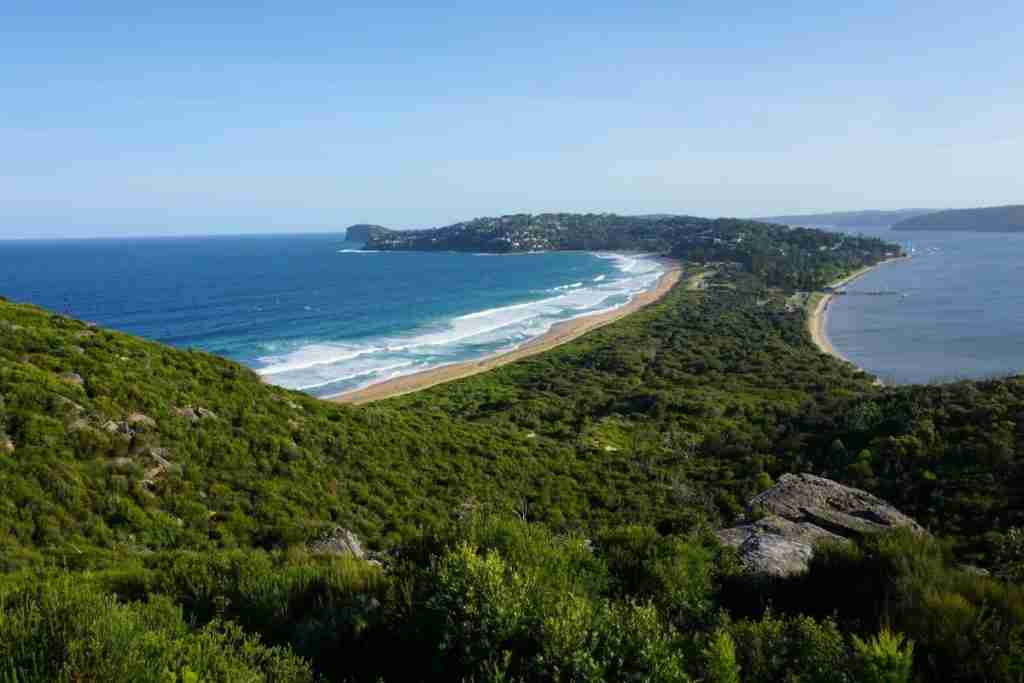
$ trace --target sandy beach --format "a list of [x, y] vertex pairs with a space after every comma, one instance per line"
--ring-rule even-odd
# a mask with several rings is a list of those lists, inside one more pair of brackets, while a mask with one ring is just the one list
[[655, 287], [634, 297], [629, 303], [611, 311], [566, 321], [553, 326], [548, 332], [511, 351], [481, 359], [447, 365], [400, 377], [327, 398], [330, 401], [357, 405], [410, 393], [440, 384], [477, 374], [545, 351], [573, 340], [586, 333], [608, 324], [640, 309], [660, 299], [672, 289], [682, 276], [681, 263], [662, 258], [667, 268]]
[[[830, 293], [815, 294], [816, 301], [812, 300], [813, 304], [808, 317], [808, 328], [813, 342], [822, 352], [844, 361], [850, 362], [836, 351], [828, 337], [826, 329], [828, 310], [831, 302], [835, 295]], [[909, 256], [902, 256], [884, 260], [873, 266], [861, 268], [853, 273], [837, 280], [829, 285], [832, 289], [837, 289], [854, 281], [869, 272], [885, 264], [909, 258]]]

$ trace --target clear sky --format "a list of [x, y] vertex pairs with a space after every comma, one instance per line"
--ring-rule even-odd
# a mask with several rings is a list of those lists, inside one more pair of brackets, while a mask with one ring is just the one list
[[747, 216], [836, 209], [969, 206], [1024, 202], [1024, 2], [864, 0], [846, 3], [799, 0], [790, 3], [686, 2], [604, 4], [590, 1], [348, 6], [341, 2], [191, 3], [14, 0], [0, 4], [0, 237], [308, 231], [335, 230], [358, 221], [400, 227], [428, 227], [481, 215], [552, 210]]

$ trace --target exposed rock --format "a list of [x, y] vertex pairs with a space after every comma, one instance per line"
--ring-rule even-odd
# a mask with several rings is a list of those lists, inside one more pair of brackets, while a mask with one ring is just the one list
[[183, 407], [173, 407], [172, 412], [175, 416], [184, 418], [194, 422], [198, 420], [199, 417], [195, 410], [190, 406]]
[[315, 554], [323, 554], [340, 556], [345, 555], [361, 558], [366, 558], [366, 553], [358, 537], [351, 531], [338, 526], [331, 530], [318, 539], [308, 544], [309, 551]]
[[783, 537], [810, 546], [821, 540], [839, 541], [844, 540], [841, 536], [806, 522], [794, 522], [775, 515], [771, 515], [759, 520], [719, 531], [718, 536], [722, 543], [738, 548], [751, 539], [756, 537], [771, 536]]
[[217, 419], [217, 415], [213, 411], [203, 407], [199, 407], [197, 410], [199, 417], [205, 419]]
[[180, 471], [181, 466], [170, 461], [171, 454], [167, 449], [161, 448], [151, 448], [143, 452], [142, 463], [145, 468], [143, 472], [143, 479], [139, 482], [143, 488], [150, 491], [154, 489], [157, 481], [163, 478], [168, 472], [175, 471]]
[[128, 431], [127, 423], [110, 420], [103, 424], [103, 429], [110, 433], [127, 433]]
[[779, 516], [792, 521], [807, 521], [845, 537], [855, 537], [899, 527], [909, 527], [916, 532], [923, 533], [924, 529], [916, 522], [887, 503], [867, 492], [842, 485], [831, 480], [808, 474], [787, 474], [780, 477], [777, 484], [752, 499], [747, 511], [761, 511]]
[[86, 339], [95, 336], [95, 332], [88, 330], [83, 330], [76, 333], [76, 337], [80, 339]]
[[864, 491], [844, 486], [828, 479], [807, 474], [786, 474], [781, 477], [776, 485], [753, 498], [747, 508], [748, 522], [717, 532], [721, 544], [736, 548], [743, 563], [753, 573], [783, 577], [807, 571], [815, 544], [821, 541], [846, 542], [866, 535], [903, 527], [909, 528], [916, 533], [927, 533], [919, 524], [880, 499]]
[[61, 375], [61, 379], [65, 382], [71, 384], [80, 386], [84, 384], [83, 378], [79, 374], [72, 372], [68, 372]]
[[126, 422], [130, 427], [141, 428], [155, 428], [157, 425], [156, 421], [152, 418], [142, 413], [131, 413], [126, 417]]
[[78, 418], [69, 423], [69, 429], [73, 431], [78, 431], [83, 430], [90, 429], [90, 425], [87, 419], [83, 418]]
[[0, 452], [9, 454], [15, 452], [15, 443], [9, 438], [5, 437], [2, 439], [0, 439]]

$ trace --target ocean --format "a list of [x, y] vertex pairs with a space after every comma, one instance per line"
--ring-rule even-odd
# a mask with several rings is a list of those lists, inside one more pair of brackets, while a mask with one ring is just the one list
[[843, 229], [849, 233], [877, 236], [902, 245], [913, 258], [885, 264], [858, 279], [847, 288], [851, 295], [833, 298], [826, 323], [827, 334], [837, 353], [890, 384], [930, 383], [966, 379], [979, 379], [1024, 372], [1024, 235], [959, 232], [899, 232], [886, 228]]
[[13, 301], [31, 303], [84, 320], [179, 347], [196, 348], [235, 360], [255, 369], [268, 382], [322, 396], [338, 394], [395, 377], [510, 350], [546, 332], [558, 322], [619, 307], [656, 283], [664, 269], [658, 262], [642, 256], [572, 252], [501, 255], [362, 251], [339, 235], [294, 235], [184, 238], [0, 241], [0, 294]]

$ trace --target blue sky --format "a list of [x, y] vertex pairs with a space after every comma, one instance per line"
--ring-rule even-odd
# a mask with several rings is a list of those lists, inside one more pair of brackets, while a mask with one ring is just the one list
[[552, 210], [751, 216], [788, 212], [869, 208], [973, 206], [1024, 202], [1024, 2], [900, 2], [867, 0], [836, 9], [819, 0], [782, 3], [512, 3], [499, 11], [483, 3], [346, 6], [338, 3], [175, 4], [162, 9], [137, 2], [14, 2], [0, 4], [0, 237], [308, 231], [335, 230], [358, 221], [401, 227], [429, 227], [479, 215]]

